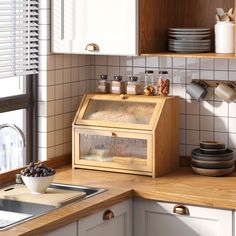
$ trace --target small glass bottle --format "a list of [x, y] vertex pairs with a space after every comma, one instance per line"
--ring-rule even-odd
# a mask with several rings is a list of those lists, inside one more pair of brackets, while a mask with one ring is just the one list
[[154, 95], [155, 95], [156, 91], [156, 85], [154, 79], [154, 71], [150, 70], [146, 70], [145, 73], [145, 80], [144, 95], [149, 95], [147, 96]]
[[109, 93], [110, 91], [110, 84], [107, 80], [107, 75], [103, 74], [101, 74], [100, 77], [100, 79], [98, 83], [98, 92], [101, 93]]
[[163, 96], [168, 96], [169, 92], [169, 88], [170, 84], [169, 86], [170, 83], [168, 75], [168, 71], [159, 71], [159, 77], [157, 83], [157, 90], [158, 95]]
[[111, 93], [116, 94], [122, 94], [126, 93], [126, 86], [124, 81], [122, 81], [122, 76], [114, 76], [114, 79], [111, 84]]
[[134, 95], [138, 95], [142, 93], [142, 90], [141, 85], [138, 81], [138, 77], [134, 76], [131, 76], [130, 75], [129, 80], [127, 84], [127, 94]]

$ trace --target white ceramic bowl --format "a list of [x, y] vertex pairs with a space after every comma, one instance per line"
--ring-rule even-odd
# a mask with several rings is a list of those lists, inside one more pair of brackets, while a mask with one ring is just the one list
[[34, 194], [40, 194], [45, 193], [46, 189], [48, 188], [54, 177], [54, 175], [43, 177], [30, 177], [21, 175], [22, 179], [27, 187], [33, 195]]

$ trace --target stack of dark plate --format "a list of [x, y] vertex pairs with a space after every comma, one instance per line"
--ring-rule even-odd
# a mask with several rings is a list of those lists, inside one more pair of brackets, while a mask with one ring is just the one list
[[169, 42], [169, 51], [184, 53], [194, 53], [209, 52], [211, 48], [210, 33], [210, 29], [208, 28], [169, 28], [168, 30]]
[[200, 148], [199, 148], [192, 150], [191, 158], [192, 162], [192, 167], [193, 171], [201, 175], [212, 176], [223, 176], [231, 173], [234, 169], [234, 161], [233, 150], [229, 149], [227, 149], [225, 144], [223, 143], [211, 141], [202, 141], [204, 142], [200, 142]]

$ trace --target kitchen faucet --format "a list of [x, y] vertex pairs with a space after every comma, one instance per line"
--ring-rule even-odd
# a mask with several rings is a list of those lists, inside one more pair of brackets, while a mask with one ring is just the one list
[[14, 124], [4, 124], [0, 125], [0, 130], [4, 128], [11, 128], [18, 132], [18, 134], [21, 136], [23, 143], [24, 148], [26, 145], [26, 139], [24, 133], [19, 127]]
[[[13, 147], [13, 141], [12, 143], [11, 141], [10, 146], [6, 147], [6, 144], [3, 144], [1, 153], [0, 158], [0, 172], [4, 172], [8, 170], [20, 167], [23, 164], [21, 159], [19, 159], [19, 152], [17, 155], [17, 151], [12, 149]], [[22, 147], [24, 148], [26, 145], [26, 140], [25, 136], [23, 132], [19, 127], [14, 124], [1, 124], [0, 127], [0, 131], [5, 128], [10, 128], [15, 130], [20, 136], [22, 140]]]

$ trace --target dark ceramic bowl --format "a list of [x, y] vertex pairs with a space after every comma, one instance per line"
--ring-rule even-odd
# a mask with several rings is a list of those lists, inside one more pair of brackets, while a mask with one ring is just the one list
[[215, 154], [211, 154], [202, 152], [202, 150], [198, 148], [192, 150], [192, 155], [191, 153], [192, 158], [196, 159], [197, 160], [214, 161], [223, 161], [232, 160], [234, 158], [233, 155], [233, 150], [229, 149], [226, 149], [224, 153]]
[[205, 149], [225, 149], [226, 146], [225, 143], [220, 142], [216, 141], [201, 141], [200, 144], [200, 148]]
[[192, 166], [193, 171], [198, 174], [202, 175], [215, 177], [224, 176], [232, 173], [234, 169], [234, 166], [230, 168], [220, 169], [209, 169], [199, 168]]
[[205, 149], [200, 147], [200, 149], [203, 153], [208, 154], [218, 154], [225, 153], [226, 149], [227, 148], [215, 149]]
[[221, 169], [230, 168], [234, 166], [234, 160], [232, 159], [233, 160], [223, 161], [207, 161], [199, 160], [192, 158], [192, 166], [199, 168], [212, 169]]

